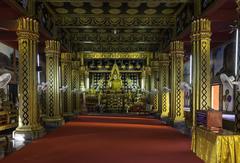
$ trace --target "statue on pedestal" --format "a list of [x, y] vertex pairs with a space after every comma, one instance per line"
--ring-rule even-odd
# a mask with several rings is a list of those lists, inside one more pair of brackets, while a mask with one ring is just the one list
[[119, 71], [119, 69], [116, 63], [113, 65], [113, 66], [108, 82], [108, 87], [110, 90], [117, 91], [121, 91], [122, 86], [122, 82], [121, 75]]

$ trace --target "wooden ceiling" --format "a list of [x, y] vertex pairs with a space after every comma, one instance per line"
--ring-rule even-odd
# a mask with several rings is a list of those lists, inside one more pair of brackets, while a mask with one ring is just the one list
[[[177, 35], [175, 39], [184, 40], [187, 49], [191, 52], [190, 31], [190, 27], [193, 16], [193, 0], [134, 0], [130, 1], [124, 0], [100, 0], [96, 1], [84, 0], [36, 0], [36, 16], [41, 23], [40, 49], [44, 50], [44, 40], [58, 38], [63, 46], [65, 50], [86, 51], [151, 51], [161, 50], [168, 46], [170, 41]], [[204, 0], [202, 3], [202, 17], [208, 17], [212, 22], [212, 43], [213, 47], [218, 45], [232, 38], [234, 34], [230, 34], [230, 29], [229, 25], [233, 24], [237, 17], [235, 0]], [[24, 8], [21, 0], [0, 0], [0, 41], [17, 49], [16, 22], [17, 18], [21, 16], [27, 15]], [[17, 1], [21, 6], [14, 5]], [[57, 32], [52, 29], [57, 26]]]
[[187, 3], [192, 3], [192, 0], [134, 0], [130, 1], [122, 0], [115, 1], [97, 0], [93, 1], [85, 0], [38, 0], [38, 3], [46, 3], [54, 14], [56, 19], [56, 25], [58, 28], [66, 30], [70, 35], [72, 41], [73, 49], [77, 51], [145, 51], [155, 51], [162, 48], [162, 42], [166, 40], [165, 35], [166, 32], [173, 34], [175, 30], [176, 18], [176, 13]]
[[[238, 20], [238, 15], [236, 10], [237, 6], [236, 1], [234, 0], [215, 0], [212, 5], [202, 12], [201, 18], [202, 16], [211, 20], [212, 31], [211, 42], [211, 49], [212, 49], [228, 41], [235, 39], [235, 33], [231, 30], [233, 30], [231, 26], [237, 25], [236, 24], [236, 20]], [[190, 37], [191, 33], [191, 24], [185, 29], [186, 30], [179, 35], [178, 35], [177, 39], [185, 41], [185, 45], [186, 53], [189, 54], [191, 53], [191, 41]]]

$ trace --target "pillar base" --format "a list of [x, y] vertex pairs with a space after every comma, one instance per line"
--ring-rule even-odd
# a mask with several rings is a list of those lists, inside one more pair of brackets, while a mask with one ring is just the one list
[[70, 121], [74, 119], [75, 117], [74, 113], [68, 112], [70, 113], [63, 113], [63, 118], [64, 116], [65, 121]]
[[74, 115], [79, 115], [80, 114], [80, 110], [76, 110], [78, 111], [74, 111]]
[[161, 113], [160, 115], [161, 119], [165, 119], [169, 117], [169, 113]]
[[185, 118], [183, 117], [176, 117], [174, 120], [174, 124], [183, 123], [185, 123]]
[[17, 128], [13, 133], [13, 138], [16, 140], [24, 141], [27, 140], [32, 140], [37, 139], [44, 136], [46, 133], [44, 128], [40, 126], [40, 127], [35, 129], [27, 128], [21, 129], [23, 128]]
[[171, 126], [174, 127], [174, 120], [172, 118], [168, 117], [164, 118], [166, 119], [166, 123]]
[[161, 113], [158, 111], [153, 113], [155, 118], [160, 119], [161, 115], [160, 117]]
[[47, 117], [43, 119], [45, 127], [50, 128], [57, 128], [65, 124], [63, 123], [65, 122], [63, 118], [61, 117]]
[[174, 128], [175, 128], [181, 132], [182, 133], [188, 135], [190, 134], [191, 136], [191, 129], [189, 129], [186, 125], [185, 121], [175, 121], [174, 124]]

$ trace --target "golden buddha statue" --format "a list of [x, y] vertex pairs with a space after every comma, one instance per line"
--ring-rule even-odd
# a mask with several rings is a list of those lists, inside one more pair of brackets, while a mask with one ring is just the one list
[[117, 91], [121, 91], [122, 85], [121, 75], [120, 74], [119, 69], [116, 63], [113, 65], [113, 66], [108, 82], [108, 87], [110, 90]]

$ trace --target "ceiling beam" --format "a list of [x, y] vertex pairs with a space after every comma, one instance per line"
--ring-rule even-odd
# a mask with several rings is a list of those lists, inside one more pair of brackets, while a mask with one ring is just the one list
[[134, 42], [129, 42], [131, 41], [127, 42], [120, 41], [114, 42], [107, 42], [109, 41], [104, 42], [90, 41], [74, 41], [71, 43], [78, 44], [109, 44], [113, 45], [118, 44], [123, 44], [127, 43], [136, 44], [160, 44], [160, 40], [159, 43], [157, 40], [156, 42], [150, 41], [146, 42], [148, 41], [142, 42], [144, 41]]
[[106, 43], [108, 44], [73, 44], [73, 50], [76, 51], [86, 51], [103, 52], [131, 52], [148, 51], [155, 51], [161, 49], [161, 43], [155, 44], [110, 44]]
[[86, 15], [82, 16], [78, 15], [72, 15], [68, 14], [70, 15], [64, 15], [56, 17], [56, 25], [57, 27], [66, 28], [117, 28], [137, 28], [141, 27], [144, 28], [171, 28], [175, 27], [175, 24], [176, 20], [175, 16], [167, 16], [163, 15], [151, 16], [131, 16], [121, 15], [117, 16], [105, 15], [98, 16], [92, 15]]
[[0, 41], [17, 41], [17, 34], [15, 32], [3, 31], [0, 30]]
[[140, 33], [134, 32], [136, 33], [121, 33], [117, 34], [111, 33], [71, 33], [70, 37], [72, 42], [100, 42], [98, 43], [105, 42], [145, 42], [158, 42], [163, 39], [160, 33]]
[[[156, 0], [153, 2], [168, 3], [191, 3], [194, 1], [192, 0]], [[43, 2], [92, 2], [92, 0], [38, 0], [36, 1]], [[146, 3], [150, 0], [131, 0], [133, 2]], [[99, 3], [99, 1], [102, 2], [116, 2], [116, 0], [98, 0]], [[118, 0], [117, 2], [125, 3], [129, 2], [129, 0]]]

